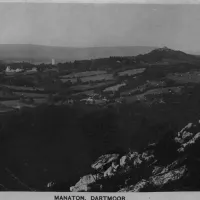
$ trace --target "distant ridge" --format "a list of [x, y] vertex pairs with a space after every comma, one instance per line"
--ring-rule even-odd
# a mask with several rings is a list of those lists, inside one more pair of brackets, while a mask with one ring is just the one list
[[155, 49], [156, 47], [143, 46], [111, 47], [83, 47], [79, 48], [73, 47], [67, 47], [45, 46], [39, 45], [23, 44], [0, 44], [0, 60], [6, 60], [10, 61], [15, 60], [15, 61], [30, 60], [33, 62], [50, 62], [52, 58], [56, 59], [58, 62], [80, 60], [89, 59], [104, 58], [112, 56], [134, 56], [147, 53]]
[[153, 50], [146, 54], [136, 56], [137, 58], [147, 62], [154, 62], [174, 60], [175, 61], [194, 61], [198, 59], [197, 56], [189, 54], [179, 50], [175, 50], [165, 47], [161, 48], [157, 48]]

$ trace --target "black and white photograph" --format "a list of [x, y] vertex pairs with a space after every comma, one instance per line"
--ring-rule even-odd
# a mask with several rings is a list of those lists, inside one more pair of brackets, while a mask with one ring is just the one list
[[[166, 3], [149, 3], [145, 1], [135, 3], [127, 2], [123, 3], [115, 2], [39, 2], [0, 2], [0, 163], [0, 192], [74, 192], [117, 192], [117, 194], [139, 192], [179, 192], [200, 191], [200, 35], [200, 4], [182, 4], [177, 0]], [[125, 200], [123, 196], [119, 198], [110, 198], [109, 200]], [[90, 200], [107, 200], [94, 198]], [[75, 200], [85, 200], [80, 198]]]

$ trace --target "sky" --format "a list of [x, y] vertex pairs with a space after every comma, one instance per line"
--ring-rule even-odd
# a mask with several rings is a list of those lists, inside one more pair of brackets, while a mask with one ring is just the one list
[[77, 47], [110, 46], [156, 46], [160, 47], [165, 46], [176, 49], [185, 50], [200, 51], [200, 5], [167, 5], [145, 4], [91, 4], [47, 3], [0, 3], [0, 44], [34, 44], [56, 46]]

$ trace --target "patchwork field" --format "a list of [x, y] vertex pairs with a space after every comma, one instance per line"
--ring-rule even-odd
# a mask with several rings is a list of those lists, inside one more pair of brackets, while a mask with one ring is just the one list
[[[105, 81], [113, 80], [114, 78], [112, 73], [108, 73], [105, 71], [100, 71], [96, 70], [98, 71], [90, 71], [75, 73], [69, 74], [64, 76], [60, 76], [60, 80], [64, 83], [68, 81], [71, 81], [72, 83], [73, 84], [78, 82], [78, 79], [84, 83], [85, 82]], [[123, 71], [118, 72], [118, 75], [121, 76], [126, 76], [126, 75], [130, 76], [140, 74], [145, 71], [146, 68], [141, 68], [137, 69], [131, 69]]]
[[92, 76], [105, 74], [108, 72], [104, 71], [100, 71], [99, 70], [95, 71], [88, 71], [73, 73], [63, 76], [59, 76], [61, 77], [59, 78], [66, 79], [64, 78], [69, 79], [81, 77]]
[[78, 85], [77, 85], [70, 87], [72, 90], [86, 90], [93, 89], [101, 87], [105, 87], [115, 83], [115, 81], [108, 81], [104, 82], [95, 84], [88, 84], [80, 85], [82, 84]]
[[28, 107], [35, 107], [35, 105], [27, 104], [23, 103], [18, 100], [9, 100], [7, 101], [1, 101], [0, 103], [5, 106], [12, 108], [21, 108], [25, 106]]
[[44, 89], [43, 88], [39, 88], [27, 87], [20, 86], [8, 85], [0, 85], [0, 87], [5, 87], [12, 90], [23, 91], [44, 91]]
[[96, 81], [102, 81], [113, 80], [113, 74], [99, 74], [101, 75], [90, 76], [81, 78], [82, 83], [83, 82]]
[[0, 114], [1, 114], [13, 111], [13, 108], [7, 107], [5, 105], [1, 104], [0, 107]]
[[131, 89], [121, 92], [121, 95], [124, 96], [131, 95], [137, 92], [138, 94], [138, 92], [142, 93], [140, 92], [146, 92], [144, 91], [156, 88], [161, 88], [166, 87], [166, 83], [163, 81], [146, 81], [146, 83], [142, 85], [140, 85], [136, 87], [133, 88], [135, 89]]
[[112, 92], [113, 90], [113, 92], [116, 91], [117, 91], [122, 87], [126, 85], [125, 83], [120, 83], [122, 84], [113, 85], [115, 86], [108, 87], [102, 91], [107, 92]]
[[181, 94], [181, 93], [183, 86], [180, 86], [176, 87], [168, 87], [162, 88], [152, 89], [140, 94], [137, 95], [127, 96], [123, 98], [126, 100], [126, 103], [132, 103], [138, 100], [143, 100], [147, 97], [145, 96], [152, 95], [158, 95], [172, 93]]
[[141, 68], [137, 69], [132, 69], [120, 72], [118, 72], [118, 75], [121, 76], [126, 76], [126, 75], [130, 76], [142, 73], [147, 69], [145, 68]]
[[7, 107], [7, 109], [12, 108], [18, 108], [27, 107], [31, 107], [33, 108], [40, 104], [48, 102], [47, 101], [47, 99], [45, 98], [40, 97], [42, 98], [40, 98], [36, 97], [38, 98], [34, 98], [34, 103], [32, 104], [30, 103], [22, 102], [19, 100], [12, 100], [0, 101], [0, 104]]
[[94, 94], [94, 90], [87, 90], [85, 91], [72, 94], [72, 96], [85, 95], [89, 96], [90, 95]]
[[169, 74], [167, 77], [167, 78], [172, 80], [178, 83], [200, 83], [200, 71], [191, 71], [193, 72], [181, 73], [177, 73]]
[[72, 79], [68, 78], [70, 79], [65, 79], [61, 78], [60, 81], [61, 79], [62, 83], [65, 83], [69, 81], [73, 84], [77, 83], [77, 79], [75, 78], [70, 78]]
[[49, 95], [48, 94], [44, 94], [34, 93], [20, 92], [12, 92], [15, 94], [21, 96], [22, 95], [26, 97], [39, 98], [45, 98]]
[[[82, 82], [88, 82], [92, 81], [90, 82], [100, 81], [104, 81], [113, 80], [113, 75], [111, 74], [98, 74], [100, 75], [89, 76], [85, 76], [80, 78], [79, 80]], [[64, 83], [70, 81], [74, 84], [74, 83], [78, 82], [77, 78], [67, 78], [65, 79], [61, 78], [60, 80]]]

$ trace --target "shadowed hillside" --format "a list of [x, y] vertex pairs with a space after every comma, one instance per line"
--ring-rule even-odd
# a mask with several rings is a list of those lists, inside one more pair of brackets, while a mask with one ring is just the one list
[[[28, 190], [44, 191], [48, 190], [55, 191], [69, 191], [70, 187], [75, 186], [73, 191], [95, 191], [98, 184], [103, 185], [103, 191], [117, 191], [135, 184], [143, 178], [149, 183], [148, 179], [152, 170], [148, 171], [145, 165], [139, 165], [147, 158], [146, 154], [141, 153], [145, 147], [149, 147], [149, 143], [156, 143], [156, 158], [160, 162], [158, 167], [164, 167], [177, 158], [177, 145], [172, 142], [174, 135], [189, 122], [198, 120], [200, 111], [200, 83], [199, 58], [182, 52], [164, 48], [160, 48], [143, 55], [126, 57], [121, 56], [90, 60], [67, 62], [53, 66], [49, 64], [44, 64], [37, 66], [37, 72], [27, 74], [28, 69], [34, 67], [34, 64], [20, 63], [10, 64], [11, 68], [23, 67], [24, 72], [8, 75], [1, 73], [0, 92], [0, 153], [2, 163], [0, 167], [0, 177], [1, 190], [23, 191]], [[99, 172], [90, 167], [99, 157], [105, 159], [113, 154], [115, 159], [130, 155], [132, 164], [128, 163], [131, 171], [124, 175], [124, 167], [120, 176], [114, 176], [110, 179], [106, 174], [110, 174], [109, 170], [113, 169], [118, 165], [109, 163]], [[98, 182], [93, 184], [91, 189], [86, 186], [88, 182], [79, 178], [86, 174], [97, 176]], [[185, 168], [181, 168], [178, 172], [174, 169], [177, 174], [184, 172]], [[134, 168], [135, 164], [139, 166], [138, 170]], [[139, 177], [134, 174], [139, 172]], [[75, 183], [80, 180], [79, 184]]]

